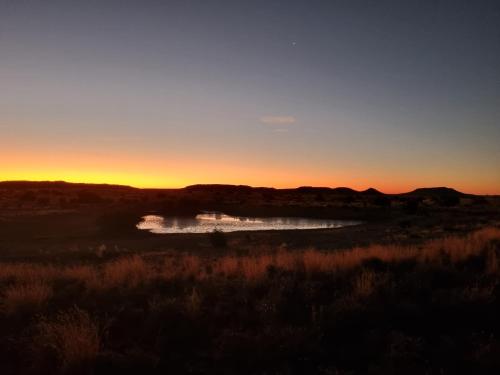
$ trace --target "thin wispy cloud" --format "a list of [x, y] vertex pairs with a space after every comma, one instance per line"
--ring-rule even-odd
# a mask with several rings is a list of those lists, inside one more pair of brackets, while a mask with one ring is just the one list
[[261, 123], [269, 125], [287, 125], [292, 124], [296, 122], [296, 118], [293, 116], [264, 116], [259, 119]]

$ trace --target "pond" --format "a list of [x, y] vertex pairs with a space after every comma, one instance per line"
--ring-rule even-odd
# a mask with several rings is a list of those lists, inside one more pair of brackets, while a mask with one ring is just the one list
[[208, 212], [199, 214], [195, 218], [161, 216], [155, 215], [145, 215], [136, 227], [141, 230], [146, 230], [152, 233], [160, 234], [179, 233], [205, 233], [217, 230], [224, 232], [245, 231], [280, 230], [294, 230], [315, 229], [338, 228], [347, 226], [361, 224], [357, 221], [288, 217], [252, 217], [232, 216], [221, 213]]

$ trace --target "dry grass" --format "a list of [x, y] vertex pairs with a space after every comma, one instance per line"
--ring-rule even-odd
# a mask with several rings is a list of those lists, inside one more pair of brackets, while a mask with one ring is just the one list
[[[270, 293], [257, 302], [259, 314], [265, 319], [275, 319], [289, 292], [303, 293], [301, 300], [310, 301], [311, 321], [318, 325], [331, 311], [343, 314], [360, 308], [366, 303], [381, 301], [376, 299], [389, 286], [398, 293], [407, 293], [397, 288], [399, 272], [404, 269], [397, 264], [408, 260], [415, 269], [434, 270], [425, 264], [442, 265], [446, 269], [457, 262], [456, 270], [466, 269], [464, 275], [478, 276], [477, 280], [450, 287], [443, 301], [487, 304], [495, 300], [495, 290], [499, 282], [500, 228], [486, 228], [467, 235], [431, 240], [419, 245], [375, 245], [334, 252], [319, 251], [311, 249], [303, 251], [288, 251], [277, 249], [246, 256], [227, 255], [215, 258], [183, 254], [162, 258], [157, 254], [148, 262], [138, 255], [117, 259], [100, 265], [62, 266], [48, 266], [32, 264], [0, 264], [0, 287], [1, 305], [6, 322], [20, 312], [24, 312], [50, 315], [56, 308], [46, 302], [64, 303], [65, 309], [82, 296], [81, 304], [91, 311], [115, 306], [116, 295], [127, 301], [138, 292], [148, 298], [151, 292], [150, 310], [161, 320], [171, 315], [175, 317], [180, 309], [191, 318], [201, 319], [210, 312], [213, 301], [220, 303], [220, 310], [235, 308], [238, 314], [245, 310], [227, 296], [223, 287], [237, 285], [245, 301], [254, 293], [253, 287], [262, 284]], [[34, 359], [41, 369], [50, 369], [49, 373], [90, 373], [94, 362], [102, 346], [98, 324], [86, 312], [76, 307], [51, 317], [42, 318], [37, 325], [33, 346]], [[320, 285], [320, 289], [291, 289], [288, 280], [313, 281], [303, 285]], [[338, 293], [332, 294], [332, 303], [324, 304], [323, 291], [338, 287]], [[125, 317], [122, 324], [116, 326], [119, 331], [128, 331], [131, 322]], [[106, 310], [97, 310], [96, 316], [107, 322]], [[384, 268], [369, 267], [367, 261], [376, 266], [375, 258], [384, 263]], [[468, 262], [471, 256], [481, 256], [481, 262]], [[418, 284], [421, 279], [412, 274], [409, 280]], [[36, 322], [33, 316], [23, 315], [28, 321]], [[477, 270], [477, 264], [482, 265], [484, 260], [483, 272]], [[429, 299], [440, 296], [430, 293]], [[99, 302], [108, 300], [109, 306]], [[99, 294], [97, 299], [93, 299], [95, 293]], [[209, 287], [203, 286], [206, 279]], [[472, 271], [466, 268], [473, 265]], [[142, 289], [125, 290], [138, 287]]]
[[85, 266], [72, 266], [63, 268], [52, 265], [43, 265], [23, 263], [13, 264], [3, 263], [5, 264], [0, 264], [0, 283], [34, 283], [38, 282], [47, 283], [51, 283], [57, 280], [86, 282], [90, 279], [95, 276], [95, 267]]
[[104, 266], [101, 283], [99, 284], [104, 288], [127, 287], [135, 287], [141, 283], [146, 282], [151, 274], [150, 268], [140, 256], [133, 256], [131, 257], [123, 258], [109, 263]]
[[169, 257], [165, 258], [163, 267], [160, 271], [160, 277], [165, 279], [188, 278], [192, 278], [199, 279], [203, 277], [207, 273], [203, 270], [201, 258], [196, 256], [190, 255], [183, 255], [179, 257]]
[[55, 318], [50, 320], [42, 318], [38, 325], [38, 333], [34, 340], [34, 348], [35, 354], [42, 358], [54, 358], [56, 364], [62, 372], [74, 373], [91, 364], [99, 352], [100, 346], [100, 338], [97, 324], [92, 320], [87, 312], [75, 307], [68, 311], [59, 313]]
[[60, 273], [60, 277], [66, 281], [73, 281], [82, 284], [88, 288], [94, 288], [98, 287], [99, 283], [99, 279], [98, 274], [96, 268], [90, 266], [83, 265], [79, 266], [72, 266], [62, 269]]
[[13, 314], [22, 311], [32, 311], [38, 309], [48, 301], [53, 296], [53, 291], [51, 286], [40, 282], [29, 282], [31, 283], [15, 284], [10, 286], [5, 290], [2, 302], [2, 310], [8, 314]]
[[48, 265], [26, 264], [27, 263], [11, 264], [0, 264], [0, 282], [30, 283], [37, 282], [49, 282], [60, 276], [60, 270], [54, 266]]
[[420, 261], [436, 262], [443, 258], [443, 255], [449, 258], [450, 261], [455, 263], [464, 260], [473, 255], [478, 255], [489, 246], [491, 241], [496, 240], [496, 241], [500, 240], [500, 228], [493, 227], [489, 227], [471, 233], [463, 237], [453, 236], [446, 237], [439, 239], [428, 241], [418, 255]]
[[228, 255], [212, 259], [191, 255], [178, 255], [165, 258], [163, 265], [158, 266], [145, 262], [143, 258], [137, 255], [112, 261], [100, 267], [84, 266], [62, 267], [28, 264], [0, 264], [0, 284], [12, 285], [5, 293], [9, 306], [21, 305], [23, 300], [43, 303], [50, 295], [50, 284], [58, 280], [80, 283], [90, 290], [106, 290], [112, 288], [123, 288], [134, 287], [155, 279], [186, 279], [201, 280], [211, 277], [244, 278], [250, 282], [265, 278], [271, 268], [291, 272], [298, 272], [308, 274], [342, 272], [360, 266], [367, 260], [376, 259], [389, 263], [411, 260], [421, 263], [460, 262], [474, 255], [487, 254], [487, 274], [498, 274], [499, 262], [495, 246], [492, 241], [500, 241], [500, 228], [490, 227], [462, 236], [455, 236], [432, 240], [420, 245], [375, 245], [334, 252], [326, 252], [311, 250], [293, 252], [280, 250], [266, 253], [262, 252], [252, 256], [242, 256]]
[[370, 270], [363, 270], [354, 280], [352, 295], [353, 297], [357, 297], [364, 298], [370, 296], [376, 289], [377, 285], [380, 281], [380, 277], [374, 272]]
[[[322, 252], [314, 250], [308, 250], [301, 252], [278, 252], [274, 254], [264, 254], [256, 256], [237, 257], [233, 256], [224, 256], [213, 261], [212, 266], [214, 273], [232, 277], [243, 277], [250, 280], [263, 277], [271, 266], [288, 271], [304, 272], [308, 274], [335, 272], [354, 268], [371, 259], [378, 259], [385, 262], [399, 262], [411, 259], [421, 263], [433, 263], [448, 259], [452, 262], [460, 262], [473, 255], [477, 255], [491, 247], [490, 242], [494, 240], [500, 240], [500, 228], [486, 228], [462, 237], [448, 237], [429, 241], [422, 245], [374, 245], [367, 247], [334, 252]], [[488, 259], [488, 267], [490, 274], [498, 269], [498, 263], [495, 251], [490, 248]]]
[[23, 264], [0, 264], [0, 285], [7, 285], [8, 287], [6, 292], [9, 296], [23, 293], [28, 296], [28, 290], [33, 291], [32, 294], [39, 290], [45, 290], [50, 289], [50, 285], [58, 281], [62, 281], [65, 283], [78, 283], [83, 285], [90, 290], [103, 290], [118, 287], [134, 287], [148, 280], [151, 271], [150, 266], [146, 264], [142, 258], [138, 256], [133, 256], [120, 259], [107, 263], [103, 267], [82, 265], [74, 266], [58, 267], [51, 265]]
[[237, 277], [242, 277], [248, 280], [254, 280], [262, 278], [267, 273], [267, 267], [273, 264], [273, 256], [265, 254], [253, 257], [244, 256], [246, 257], [225, 256], [215, 260], [212, 265], [214, 275], [219, 275], [232, 278]]

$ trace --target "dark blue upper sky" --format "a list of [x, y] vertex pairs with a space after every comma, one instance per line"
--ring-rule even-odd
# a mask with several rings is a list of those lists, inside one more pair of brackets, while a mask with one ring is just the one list
[[[361, 188], [372, 185], [387, 190], [403, 190], [422, 185], [450, 185], [470, 191], [500, 193], [500, 2], [494, 1], [70, 1], [0, 0], [0, 105], [1, 155], [12, 159], [10, 170], [0, 172], [0, 178], [29, 178], [110, 180], [144, 186], [167, 186], [198, 182], [219, 182], [285, 186], [311, 185], [350, 185]], [[80, 176], [72, 172], [71, 162], [79, 166]]]

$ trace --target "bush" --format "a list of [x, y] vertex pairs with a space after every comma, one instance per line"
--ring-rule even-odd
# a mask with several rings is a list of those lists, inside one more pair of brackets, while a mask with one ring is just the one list
[[93, 321], [87, 312], [75, 307], [67, 311], [61, 312], [53, 319], [42, 318], [39, 322], [37, 328], [37, 335], [34, 340], [33, 349], [39, 366], [48, 367], [53, 374], [53, 369], [58, 369], [60, 373], [77, 374], [87, 374], [99, 352], [100, 346], [100, 340], [97, 323]]

